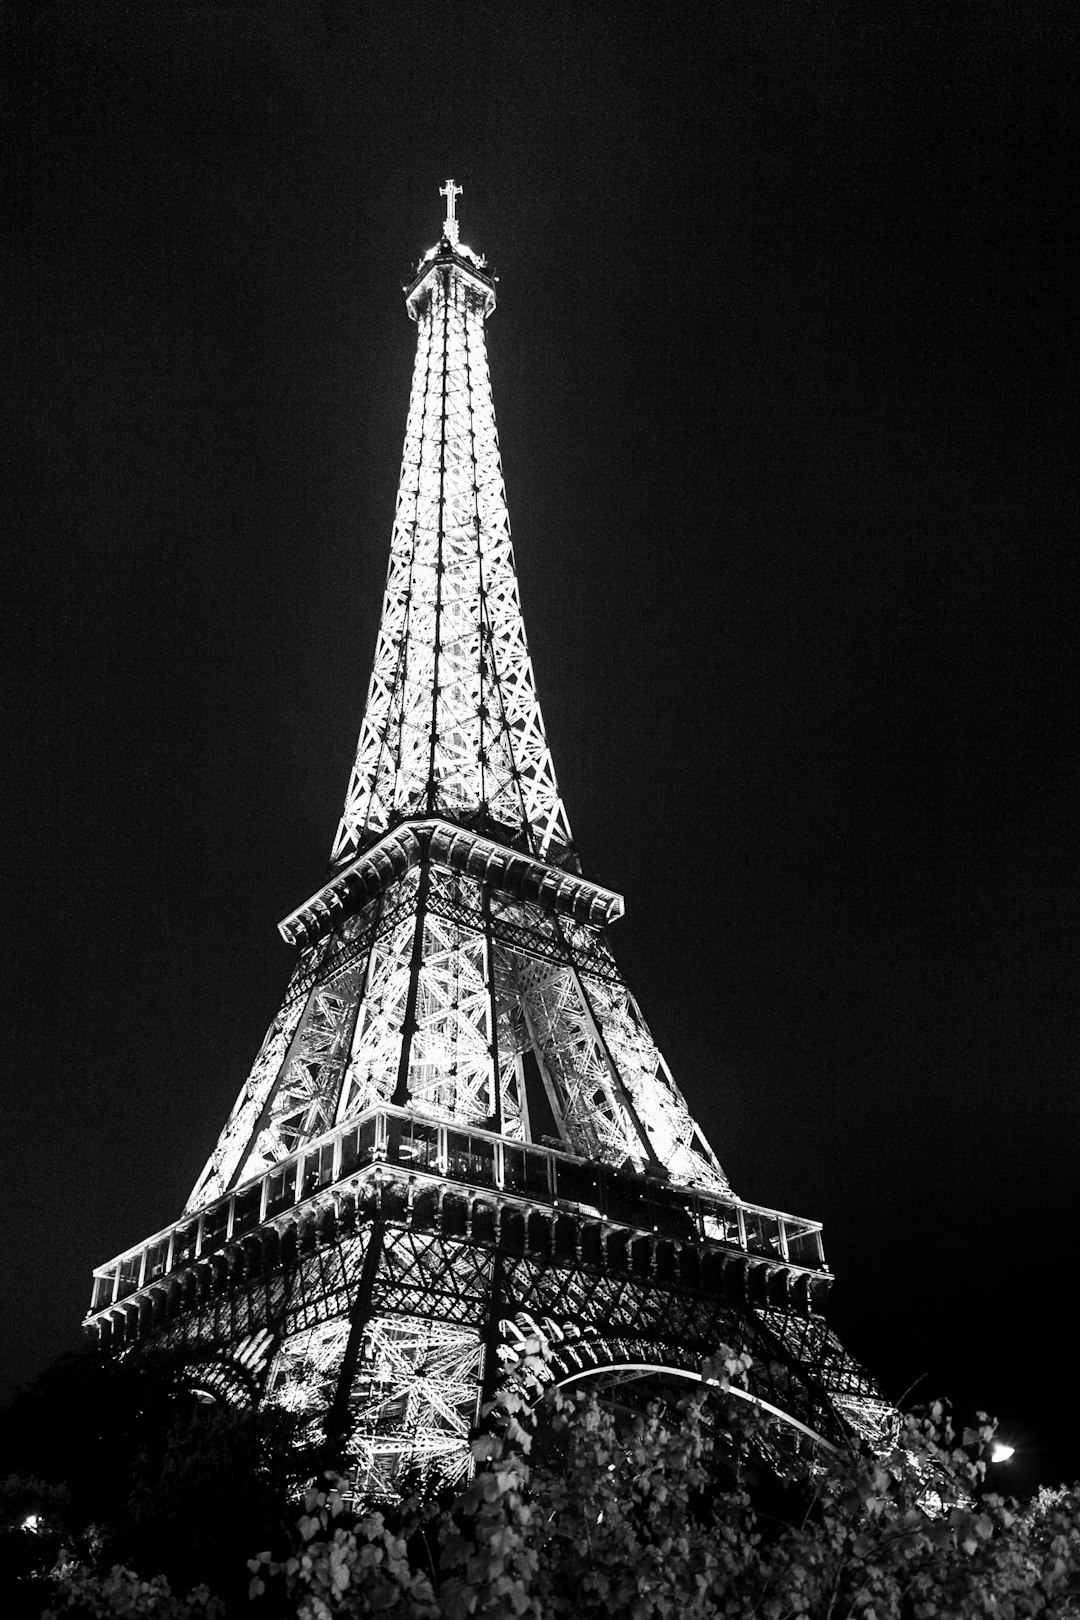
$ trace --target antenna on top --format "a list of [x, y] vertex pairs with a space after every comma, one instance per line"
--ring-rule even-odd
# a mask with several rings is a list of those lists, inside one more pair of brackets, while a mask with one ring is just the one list
[[446, 182], [440, 189], [440, 194], [447, 199], [446, 217], [444, 223], [443, 234], [453, 247], [457, 248], [459, 240], [459, 223], [456, 217], [456, 200], [463, 192], [463, 188], [452, 179], [448, 178]]

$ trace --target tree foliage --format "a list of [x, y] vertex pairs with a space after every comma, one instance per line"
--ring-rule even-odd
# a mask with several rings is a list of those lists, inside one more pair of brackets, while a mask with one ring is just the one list
[[[377, 1513], [352, 1520], [335, 1485], [308, 1493], [297, 1549], [283, 1564], [264, 1556], [251, 1563], [256, 1598], [276, 1579], [285, 1583], [290, 1613], [307, 1620], [392, 1613], [415, 1620], [520, 1620], [605, 1616], [609, 1620], [896, 1620], [1018, 1620], [1027, 1616], [1080, 1617], [1080, 1495], [1074, 1490], [1044, 1491], [1024, 1508], [985, 1491], [985, 1459], [994, 1428], [987, 1421], [957, 1437], [943, 1405], [901, 1420], [891, 1444], [877, 1457], [855, 1450], [819, 1459], [806, 1469], [796, 1515], [777, 1521], [756, 1501], [760, 1459], [774, 1449], [776, 1421], [733, 1394], [749, 1368], [730, 1355], [713, 1365], [714, 1385], [672, 1411], [656, 1403], [626, 1422], [593, 1393], [550, 1393], [540, 1420], [541, 1448], [529, 1406], [520, 1394], [504, 1393], [495, 1404], [493, 1431], [474, 1442], [478, 1473], [448, 1510], [414, 1509], [394, 1533]], [[428, 1553], [423, 1568], [413, 1549]]]
[[[79, 1614], [182, 1614], [174, 1594], [207, 1587], [235, 1609], [246, 1603], [246, 1560], [253, 1546], [286, 1547], [297, 1496], [313, 1469], [312, 1459], [294, 1446], [294, 1421], [277, 1412], [240, 1412], [201, 1403], [178, 1379], [176, 1365], [166, 1357], [107, 1361], [85, 1353], [62, 1358], [13, 1401], [0, 1423], [1, 1465], [20, 1469], [0, 1486], [0, 1614], [37, 1619], [49, 1597], [48, 1574], [59, 1560], [65, 1571], [57, 1601], [68, 1605], [77, 1590]], [[100, 1571], [120, 1570], [92, 1598]], [[202, 1615], [210, 1592], [193, 1612]]]
[[[749, 1369], [745, 1360], [723, 1353], [708, 1369], [712, 1382], [676, 1407], [655, 1403], [633, 1414], [613, 1408], [593, 1392], [550, 1392], [536, 1411], [521, 1391], [529, 1378], [547, 1374], [540, 1344], [526, 1345], [516, 1381], [498, 1397], [474, 1446], [477, 1473], [449, 1502], [411, 1501], [393, 1512], [352, 1512], [341, 1481], [329, 1478], [308, 1490], [290, 1539], [246, 1559], [250, 1598], [230, 1595], [227, 1614], [257, 1620], [319, 1620], [387, 1614], [410, 1620], [712, 1620], [1019, 1620], [1031, 1615], [1080, 1620], [1080, 1491], [1044, 1490], [1023, 1507], [986, 1491], [985, 1463], [994, 1427], [985, 1421], [957, 1435], [942, 1404], [901, 1420], [882, 1452], [817, 1453], [780, 1494], [763, 1491], [763, 1460], [777, 1455], [778, 1422], [739, 1394]], [[137, 1547], [132, 1566], [71, 1560], [55, 1584], [52, 1612], [59, 1617], [145, 1615], [167, 1620], [213, 1620], [221, 1605], [196, 1583], [184, 1599], [146, 1562], [166, 1546], [151, 1539]], [[210, 1518], [228, 1512], [214, 1469], [241, 1456], [230, 1439], [216, 1454], [187, 1432], [162, 1454], [172, 1459], [135, 1492], [135, 1511], [190, 1522], [192, 1490], [201, 1493]], [[205, 1547], [188, 1559], [187, 1574], [205, 1573], [214, 1551]], [[232, 1490], [241, 1495], [251, 1473], [231, 1473]], [[148, 1491], [154, 1508], [139, 1508], [139, 1491]]]

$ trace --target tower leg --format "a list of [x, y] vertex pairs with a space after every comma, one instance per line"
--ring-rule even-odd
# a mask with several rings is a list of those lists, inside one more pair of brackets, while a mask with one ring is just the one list
[[375, 1284], [383, 1252], [385, 1227], [382, 1218], [376, 1218], [371, 1225], [369, 1240], [354, 1301], [352, 1305], [350, 1329], [342, 1359], [335, 1394], [327, 1413], [325, 1424], [325, 1468], [343, 1468], [346, 1464], [349, 1415], [349, 1396], [354, 1382], [367, 1324], [370, 1317]]

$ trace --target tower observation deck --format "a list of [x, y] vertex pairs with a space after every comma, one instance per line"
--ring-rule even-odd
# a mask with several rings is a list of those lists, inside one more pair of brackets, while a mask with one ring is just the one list
[[470, 1468], [469, 1438], [508, 1347], [533, 1328], [548, 1337], [555, 1379], [693, 1378], [720, 1340], [754, 1357], [751, 1396], [782, 1415], [800, 1444], [833, 1444], [852, 1429], [869, 1435], [888, 1408], [827, 1327], [822, 1310], [829, 1283], [819, 1224], [737, 1198], [670, 1072], [610, 951], [609, 928], [622, 914], [622, 897], [583, 877], [548, 747], [522, 617], [486, 354], [485, 321], [495, 307], [495, 279], [484, 259], [460, 241], [456, 184], [448, 180], [442, 237], [421, 259], [405, 298], [418, 338], [387, 579], [367, 701], [327, 882], [279, 925], [298, 956], [284, 999], [180, 1219], [96, 1270], [88, 1328], [108, 1354], [168, 1351], [189, 1382], [225, 1402], [281, 1406], [348, 1463], [361, 1494], [390, 1496], [404, 1471], [451, 1482]]

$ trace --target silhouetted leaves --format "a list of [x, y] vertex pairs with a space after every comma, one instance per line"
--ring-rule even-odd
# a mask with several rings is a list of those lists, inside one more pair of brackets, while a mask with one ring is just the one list
[[[96, 1535], [82, 1525], [67, 1493], [40, 1476], [16, 1476], [0, 1485], [14, 1614], [31, 1615], [46, 1592], [57, 1617], [146, 1616], [161, 1620], [216, 1620], [224, 1611], [261, 1620], [326, 1620], [392, 1613], [404, 1620], [588, 1620], [784, 1620], [799, 1615], [811, 1620], [1013, 1620], [1080, 1613], [1080, 1490], [1044, 1490], [1024, 1506], [985, 1490], [986, 1461], [995, 1428], [983, 1417], [957, 1437], [945, 1404], [901, 1418], [879, 1450], [784, 1452], [782, 1422], [745, 1396], [746, 1362], [724, 1352], [709, 1365], [710, 1381], [677, 1406], [654, 1400], [635, 1411], [589, 1390], [551, 1391], [537, 1407], [524, 1391], [548, 1377], [542, 1343], [528, 1341], [473, 1445], [476, 1474], [449, 1502], [412, 1499], [391, 1510], [356, 1512], [340, 1479], [298, 1490], [298, 1475], [310, 1467], [286, 1421], [165, 1399], [152, 1377], [113, 1385], [115, 1431], [123, 1440], [133, 1470], [122, 1512]], [[784, 1481], [762, 1485], [767, 1459], [791, 1457]], [[44, 1562], [59, 1550], [62, 1564], [50, 1582]], [[23, 1401], [22, 1414], [42, 1410], [39, 1393]], [[44, 1384], [60, 1392], [64, 1380], [55, 1373]], [[114, 1478], [101, 1500], [116, 1501]]]

